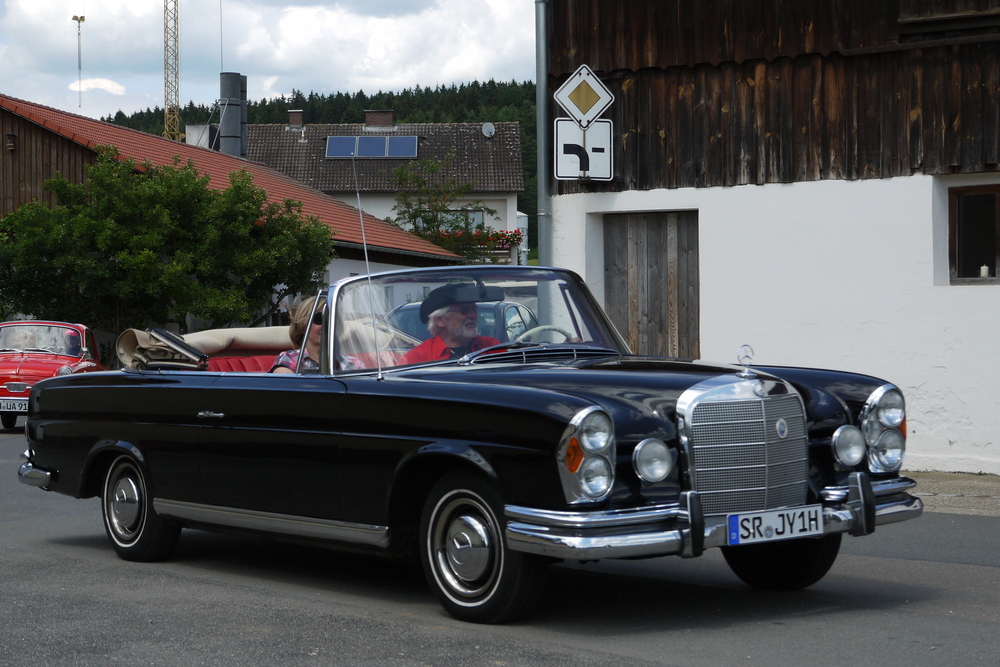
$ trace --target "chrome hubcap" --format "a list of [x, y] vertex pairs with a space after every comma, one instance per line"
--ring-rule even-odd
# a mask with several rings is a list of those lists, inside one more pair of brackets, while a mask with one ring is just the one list
[[138, 488], [133, 479], [129, 477], [122, 477], [116, 482], [111, 501], [111, 514], [117, 531], [121, 534], [128, 535], [134, 532], [139, 520], [141, 509], [141, 496]]
[[464, 515], [454, 518], [448, 529], [445, 542], [445, 556], [451, 570], [459, 578], [467, 582], [478, 580], [487, 572], [490, 565], [492, 547], [491, 538], [488, 528], [479, 517]]
[[495, 584], [502, 565], [503, 554], [499, 528], [484, 500], [464, 490], [456, 490], [441, 499], [432, 518], [432, 529], [428, 537], [428, 547], [433, 564], [435, 576], [449, 596], [456, 600], [467, 601], [477, 599], [489, 593]]

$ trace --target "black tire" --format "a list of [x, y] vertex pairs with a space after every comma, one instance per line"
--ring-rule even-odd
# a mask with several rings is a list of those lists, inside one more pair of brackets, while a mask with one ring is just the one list
[[122, 559], [133, 561], [155, 561], [166, 557], [175, 549], [180, 533], [180, 527], [163, 519], [153, 510], [153, 500], [143, 469], [130, 455], [120, 455], [110, 466], [104, 483], [102, 499], [102, 511], [105, 528], [115, 550]]
[[2, 412], [0, 415], [0, 423], [5, 430], [15, 429], [18, 413], [10, 412]]
[[836, 533], [815, 539], [802, 539], [722, 548], [723, 554], [731, 570], [745, 583], [756, 588], [778, 591], [790, 591], [805, 588], [814, 584], [824, 577], [838, 557], [842, 534]]
[[504, 533], [503, 504], [496, 489], [482, 478], [465, 472], [455, 472], [444, 477], [433, 488], [424, 507], [420, 528], [421, 558], [426, 578], [444, 608], [457, 619], [476, 623], [503, 623], [527, 613], [540, 599], [547, 571], [548, 561], [542, 557], [509, 550]]

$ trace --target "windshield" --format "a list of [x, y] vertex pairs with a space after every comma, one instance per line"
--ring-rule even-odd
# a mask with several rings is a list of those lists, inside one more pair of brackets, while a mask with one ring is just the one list
[[10, 351], [44, 353], [48, 353], [80, 357], [82, 353], [83, 345], [80, 334], [76, 329], [54, 325], [15, 324], [0, 327], [0, 351]]
[[334, 288], [334, 358], [338, 370], [388, 368], [455, 359], [497, 345], [512, 344], [588, 346], [623, 350], [622, 344], [586, 289], [574, 274], [557, 270], [522, 267], [459, 267], [394, 273], [344, 281]]

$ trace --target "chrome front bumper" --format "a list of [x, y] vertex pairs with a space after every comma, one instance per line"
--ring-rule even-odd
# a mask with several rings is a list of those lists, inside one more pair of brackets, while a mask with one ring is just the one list
[[20, 482], [37, 487], [46, 488], [50, 482], [53, 476], [52, 472], [37, 467], [29, 461], [21, 465], [18, 471], [18, 477]]
[[[596, 512], [570, 512], [543, 510], [507, 505], [505, 509], [507, 520], [506, 537], [509, 549], [564, 559], [589, 560], [676, 555], [687, 557], [700, 556], [704, 548], [719, 547], [727, 545], [725, 522], [706, 527], [697, 491], [682, 493], [681, 503], [631, 509]], [[905, 492], [916, 486], [916, 481], [903, 477], [873, 484], [864, 473], [853, 473], [848, 486], [827, 488], [822, 493], [824, 533], [870, 534], [877, 527], [919, 517], [923, 510], [923, 502]]]

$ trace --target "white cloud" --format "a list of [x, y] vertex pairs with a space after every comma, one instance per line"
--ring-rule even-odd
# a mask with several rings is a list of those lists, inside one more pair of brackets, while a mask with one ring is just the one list
[[107, 79], [97, 78], [88, 78], [78, 82], [74, 82], [69, 85], [70, 90], [88, 92], [86, 91], [102, 90], [114, 95], [122, 96], [126, 94], [126, 88], [119, 83]]
[[[473, 81], [534, 79], [534, 0], [295, 0], [222, 0], [218, 2], [180, 3], [180, 102], [211, 105], [219, 95], [219, 71], [236, 71], [247, 76], [250, 99], [269, 98], [296, 90], [323, 93], [389, 90]], [[161, 2], [125, 0], [0, 0], [0, 93], [96, 117], [111, 115], [120, 109], [127, 113], [163, 104], [163, 15]], [[80, 25], [82, 53], [83, 100], [80, 108], [77, 70], [78, 24], [70, 18], [85, 13], [86, 21]]]

